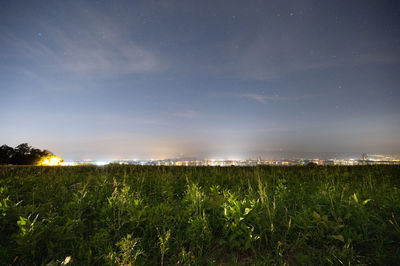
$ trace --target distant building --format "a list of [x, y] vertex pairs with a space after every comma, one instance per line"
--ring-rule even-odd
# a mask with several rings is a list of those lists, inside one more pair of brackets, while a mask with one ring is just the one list
[[367, 161], [368, 159], [368, 155], [366, 153], [362, 153], [361, 158], [362, 161]]

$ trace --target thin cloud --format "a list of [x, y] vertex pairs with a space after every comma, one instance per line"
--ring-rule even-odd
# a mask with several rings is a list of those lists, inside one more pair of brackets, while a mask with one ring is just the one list
[[[237, 35], [232, 35], [227, 47], [227, 52], [231, 61], [232, 70], [236, 75], [249, 80], [274, 80], [279, 79], [289, 74], [338, 68], [382, 64], [398, 64], [400, 60], [399, 48], [392, 43], [389, 31], [382, 32], [377, 25], [368, 31], [354, 31], [352, 26], [340, 30], [336, 28], [328, 31], [320, 32], [318, 24], [314, 21], [317, 17], [304, 17], [295, 15], [287, 20], [270, 19], [268, 23], [258, 23], [251, 31], [246, 28], [238, 31]], [[312, 9], [312, 4], [304, 1], [295, 2], [293, 9], [302, 10]], [[323, 7], [322, 12], [330, 12]], [[337, 36], [336, 40], [332, 36]]]
[[227, 92], [225, 93], [214, 93], [210, 94], [211, 97], [224, 98], [235, 98], [252, 100], [261, 104], [267, 104], [272, 102], [285, 101], [293, 101], [304, 100], [316, 97], [318, 95], [306, 95], [290, 96], [268, 95], [263, 94], [259, 93], [231, 93]]
[[198, 113], [192, 110], [185, 110], [187, 111], [179, 112], [171, 113], [171, 115], [175, 117], [188, 119], [192, 119], [196, 117], [197, 117]]
[[95, 10], [92, 9], [85, 13], [78, 13], [77, 19], [85, 26], [77, 30], [67, 25], [55, 26], [43, 21], [34, 21], [41, 30], [39, 37], [32, 41], [12, 33], [1, 36], [0, 40], [13, 50], [13, 57], [21, 57], [28, 60], [32, 63], [38, 65], [42, 68], [74, 74], [86, 77], [106, 77], [117, 74], [146, 73], [150, 73], [160, 71], [165, 68], [165, 62], [158, 53], [147, 48], [132, 40], [129, 35], [128, 27], [117, 26]]
[[315, 97], [315, 95], [305, 95], [288, 97], [276, 96], [268, 96], [263, 94], [251, 93], [246, 93], [242, 94], [237, 95], [242, 98], [245, 98], [256, 101], [262, 104], [266, 104], [270, 102], [283, 101], [294, 101], [308, 99]]
[[262, 104], [266, 104], [271, 101], [275, 101], [280, 100], [283, 98], [276, 96], [268, 96], [260, 94], [252, 93], [247, 93], [245, 94], [240, 94], [239, 97], [250, 99], [258, 102]]
[[307, 51], [305, 48], [301, 49], [296, 46], [296, 42], [290, 38], [283, 40], [277, 41], [272, 45], [266, 47], [266, 43], [271, 43], [270, 41], [262, 39], [258, 39], [246, 45], [240, 53], [235, 52], [233, 56], [237, 62], [235, 71], [243, 77], [247, 79], [265, 81], [278, 79], [287, 74], [309, 71], [329, 69], [347, 66], [375, 65], [376, 64], [398, 64], [400, 60], [399, 52], [395, 49], [391, 48], [380, 50], [366, 48], [362, 48], [360, 52], [356, 53], [352, 53], [349, 51], [341, 51], [337, 53], [333, 52], [325, 51], [321, 54], [313, 54], [312, 49]]

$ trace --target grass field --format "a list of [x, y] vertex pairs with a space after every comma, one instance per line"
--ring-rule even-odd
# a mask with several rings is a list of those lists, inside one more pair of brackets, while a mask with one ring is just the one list
[[33, 265], [58, 265], [69, 260], [71, 264], [80, 265], [159, 265], [184, 264], [188, 265], [275, 264], [282, 265], [371, 264], [394, 265], [400, 262], [400, 166], [320, 167], [313, 166], [283, 167], [171, 167], [110, 165], [103, 167], [88, 166], [66, 167], [0, 167], [0, 264]]

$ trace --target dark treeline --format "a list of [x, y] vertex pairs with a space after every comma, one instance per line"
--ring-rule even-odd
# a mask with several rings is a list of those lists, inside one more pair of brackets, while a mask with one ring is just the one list
[[23, 143], [13, 148], [7, 145], [0, 146], [0, 164], [28, 165], [33, 165], [38, 163], [42, 157], [52, 155], [52, 152], [46, 150], [42, 150], [34, 148], [28, 145], [28, 143]]

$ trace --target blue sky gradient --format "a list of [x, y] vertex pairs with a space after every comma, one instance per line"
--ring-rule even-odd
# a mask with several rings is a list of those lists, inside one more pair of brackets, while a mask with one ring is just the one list
[[400, 5], [398, 1], [145, 1], [1, 1], [0, 6], [0, 142], [14, 146], [25, 141], [38, 148], [47, 148], [67, 160], [86, 159], [199, 157], [248, 158], [276, 151], [311, 152], [400, 153]]

